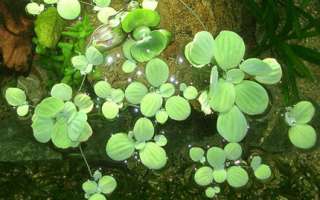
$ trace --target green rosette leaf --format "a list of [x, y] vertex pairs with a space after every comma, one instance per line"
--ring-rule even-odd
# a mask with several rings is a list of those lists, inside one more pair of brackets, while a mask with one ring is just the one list
[[297, 147], [303, 149], [308, 149], [314, 146], [316, 142], [317, 138], [317, 136], [315, 130], [312, 126], [308, 125], [303, 125], [297, 124], [289, 129], [289, 138], [292, 144]]
[[254, 79], [263, 84], [267, 84], [269, 85], [279, 83], [282, 77], [282, 70], [281, 66], [275, 59], [271, 58], [267, 58], [262, 61], [270, 66], [269, 67], [273, 70], [269, 73], [264, 75], [254, 77], [256, 78]]
[[210, 147], [212, 148], [208, 149], [206, 157], [209, 164], [215, 169], [219, 169], [224, 168], [224, 164], [226, 160], [226, 154], [224, 150], [220, 148], [216, 147]]
[[212, 92], [211, 96], [210, 97], [209, 104], [213, 110], [217, 111], [218, 112], [225, 112], [231, 109], [235, 102], [236, 97], [236, 93], [235, 88], [233, 84], [222, 79], [220, 79]]
[[59, 119], [55, 124], [53, 128], [53, 132], [51, 136], [51, 139], [54, 145], [59, 148], [64, 149], [68, 148], [74, 145], [73, 144], [72, 140], [68, 137], [68, 125], [66, 121], [62, 119]]
[[311, 102], [306, 101], [302, 101], [293, 106], [292, 110], [289, 112], [289, 116], [294, 118], [295, 123], [300, 124], [304, 124], [309, 123], [312, 119], [315, 113], [315, 108]]
[[139, 82], [133, 82], [126, 88], [125, 92], [125, 96], [128, 102], [134, 104], [140, 104], [140, 103], [145, 95], [148, 93], [148, 88], [143, 84]]
[[263, 164], [259, 166], [254, 172], [255, 177], [260, 180], [266, 180], [270, 178], [272, 174], [271, 171], [270, 167], [267, 165]]
[[129, 138], [127, 134], [123, 133], [118, 133], [116, 134], [111, 136], [107, 143], [106, 148], [107, 155], [112, 159], [116, 161], [122, 161], [127, 159], [131, 157], [133, 154], [135, 150], [135, 145], [134, 141], [130, 138]]
[[143, 97], [142, 101], [141, 99], [140, 109], [142, 114], [147, 117], [151, 117], [155, 115], [160, 109], [162, 106], [163, 100], [161, 95], [156, 93], [150, 93]]
[[117, 117], [119, 112], [119, 107], [116, 103], [109, 101], [107, 101], [103, 104], [102, 109], [102, 113], [105, 118], [111, 120]]
[[175, 86], [171, 83], [165, 83], [161, 85], [159, 89], [160, 93], [162, 97], [167, 98], [172, 97], [170, 96], [174, 95], [175, 91]]
[[40, 117], [36, 115], [33, 115], [32, 120], [32, 124], [31, 126], [33, 130], [33, 134], [35, 138], [38, 142], [45, 143], [47, 143], [51, 138], [52, 132], [53, 134], [54, 120], [50, 118], [48, 118]]
[[43, 117], [50, 118], [54, 117], [60, 112], [64, 109], [64, 102], [60, 99], [53, 97], [48, 97], [41, 101], [41, 103], [37, 105], [36, 109], [35, 110], [35, 114], [40, 117]]
[[150, 169], [154, 169], [157, 170], [163, 168], [166, 164], [167, 160], [167, 156], [165, 151], [163, 148], [156, 144], [152, 142], [147, 142], [144, 148], [144, 149], [139, 152], [139, 154], [141, 161], [144, 165]]
[[241, 83], [244, 79], [245, 78], [245, 74], [242, 70], [238, 69], [230, 69], [232, 70], [228, 70], [226, 74], [226, 79], [229, 83], [230, 82], [234, 84], [238, 84]]
[[206, 186], [212, 183], [213, 179], [213, 172], [212, 168], [205, 166], [200, 168], [196, 171], [196, 172], [194, 176], [194, 179], [196, 183], [200, 186]]
[[85, 94], [79, 94], [75, 96], [74, 100], [74, 104], [78, 107], [79, 111], [86, 113], [92, 112], [91, 111], [93, 108], [94, 104], [92, 100], [91, 101], [91, 97]]
[[110, 194], [116, 189], [117, 185], [117, 181], [111, 176], [104, 176], [99, 180], [98, 184], [99, 188], [100, 189], [102, 193], [106, 194]]
[[233, 166], [229, 168], [228, 167], [227, 174], [227, 181], [230, 186], [235, 188], [239, 188], [245, 186], [247, 183], [249, 179], [247, 172], [241, 167], [239, 166]]
[[266, 75], [272, 72], [272, 68], [266, 63], [259, 59], [255, 58], [251, 58], [244, 61], [244, 62], [240, 64], [240, 69], [248, 74], [252, 76], [261, 76]]
[[124, 31], [128, 33], [133, 31], [135, 29], [142, 26], [151, 27], [155, 27], [159, 25], [160, 21], [160, 15], [155, 11], [154, 11], [147, 9], [141, 9], [140, 8], [133, 10], [134, 11], [128, 13], [124, 19], [122, 21], [122, 27]]
[[80, 14], [81, 10], [81, 6], [79, 0], [59, 0], [57, 4], [57, 8], [59, 15], [63, 18], [67, 20], [73, 20], [77, 18]]
[[69, 85], [62, 83], [58, 83], [60, 84], [56, 84], [52, 87], [51, 92], [51, 96], [62, 100], [65, 101], [69, 101], [72, 97], [72, 89]]
[[156, 58], [151, 60], [147, 63], [145, 73], [146, 73], [146, 77], [148, 81], [152, 86], [157, 87], [158, 87], [163, 84], [168, 80], [169, 76], [169, 68], [167, 64], [162, 60], [158, 58]]
[[202, 148], [198, 147], [192, 147], [189, 151], [189, 157], [190, 157], [192, 161], [196, 162], [200, 162], [203, 159], [205, 152]]
[[111, 86], [108, 82], [104, 81], [101, 81], [97, 82], [94, 86], [94, 91], [97, 96], [101, 98], [106, 99], [111, 96], [111, 91], [112, 87]]
[[137, 120], [134, 126], [134, 127], [133, 131], [135, 139], [139, 142], [144, 142], [152, 139], [154, 135], [154, 127], [152, 123], [149, 119], [145, 118], [141, 118]]
[[226, 154], [227, 159], [230, 160], [236, 160], [240, 158], [242, 154], [242, 148], [240, 144], [238, 143], [228, 143], [224, 148], [224, 150]]
[[165, 108], [168, 115], [171, 119], [178, 121], [182, 121], [186, 119], [190, 116], [191, 112], [191, 107], [188, 101], [182, 97], [178, 96], [172, 96], [166, 101]]
[[18, 88], [7, 88], [5, 94], [5, 98], [9, 105], [14, 106], [20, 106], [25, 104], [26, 102], [26, 95], [24, 91]]

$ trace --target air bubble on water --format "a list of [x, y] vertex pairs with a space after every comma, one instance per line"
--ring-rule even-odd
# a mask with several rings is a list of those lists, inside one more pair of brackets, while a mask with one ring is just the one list
[[241, 163], [241, 160], [236, 160], [234, 163], [237, 165]]
[[166, 133], [164, 132], [166, 131], [162, 130], [159, 132], [164, 135]]
[[177, 63], [179, 64], [183, 64], [184, 62], [184, 58], [180, 55], [178, 55], [177, 58]]
[[210, 147], [210, 145], [205, 146], [209, 149]]
[[175, 81], [175, 84], [178, 85], [179, 83], [179, 81]]
[[146, 49], [146, 52], [149, 53], [150, 53], [150, 49]]
[[137, 160], [138, 158], [137, 154], [136, 156], [135, 154], [134, 159]]
[[107, 56], [106, 59], [106, 64], [108, 65], [112, 65], [114, 62], [114, 58], [111, 56]]
[[129, 162], [126, 160], [123, 162], [126, 164]]
[[139, 113], [139, 109], [138, 108], [134, 108], [134, 112], [137, 113]]
[[172, 75], [169, 80], [171, 81], [169, 82], [175, 82], [175, 77], [176, 76]]
[[130, 78], [132, 77], [128, 78], [128, 82], [131, 83], [132, 82], [132, 78]]
[[193, 146], [190, 144], [188, 144], [188, 148], [191, 148]]
[[117, 53], [116, 56], [117, 58], [121, 58], [121, 54], [119, 53]]
[[138, 70], [136, 74], [139, 76], [140, 76], [144, 73], [140, 70]]
[[99, 105], [97, 103], [95, 107], [98, 109], [99, 107]]

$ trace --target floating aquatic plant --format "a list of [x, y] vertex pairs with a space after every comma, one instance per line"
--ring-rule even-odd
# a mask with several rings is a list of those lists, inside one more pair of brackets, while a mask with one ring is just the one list
[[94, 66], [102, 64], [104, 60], [104, 58], [103, 56], [98, 49], [93, 46], [90, 46], [90, 47], [86, 49], [85, 55], [82, 55], [74, 56], [71, 61], [75, 69], [79, 70], [82, 75], [84, 75], [89, 73], [92, 71], [93, 67]]
[[308, 124], [312, 119], [315, 113], [315, 109], [311, 102], [306, 101], [302, 101], [291, 107], [289, 107], [287, 112], [285, 114], [285, 119], [288, 125], [290, 126], [289, 131], [289, 138], [292, 144], [297, 147], [303, 149], [308, 149], [314, 146], [316, 142], [317, 138], [316, 132], [314, 128], [310, 125], [308, 125]]
[[26, 95], [24, 91], [18, 88], [7, 88], [6, 92], [5, 93], [5, 97], [8, 104], [12, 106], [17, 107], [17, 109], [16, 111], [18, 115], [22, 117], [27, 115], [29, 111], [29, 106], [28, 104]]
[[117, 133], [111, 136], [106, 145], [106, 151], [108, 156], [112, 159], [118, 161], [123, 161], [130, 158], [134, 153], [136, 149], [139, 153], [139, 156], [143, 165], [144, 165], [150, 169], [160, 169], [164, 167], [167, 161], [167, 156], [165, 151], [162, 147], [166, 145], [167, 141], [164, 135], [156, 135], [155, 137], [154, 131], [155, 133], [154, 127], [152, 123], [149, 119], [145, 118], [141, 118], [136, 121], [132, 132], [131, 130], [128, 134], [124, 133]]

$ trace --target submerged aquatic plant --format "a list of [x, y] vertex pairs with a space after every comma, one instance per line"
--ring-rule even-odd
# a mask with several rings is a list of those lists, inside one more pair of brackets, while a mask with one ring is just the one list
[[[245, 45], [243, 39], [235, 33], [230, 31], [222, 31], [215, 39], [210, 32], [204, 31], [197, 33], [192, 41], [185, 46], [185, 56], [192, 66], [200, 69], [206, 66], [211, 66], [210, 83], [207, 90], [199, 92], [195, 86], [168, 82], [170, 71], [166, 62], [158, 57], [171, 42], [172, 36], [170, 32], [164, 29], [157, 29], [160, 22], [160, 16], [155, 9], [158, 2], [154, 0], [144, 0], [141, 8], [138, 2], [131, 2], [126, 11], [116, 11], [110, 7], [110, 0], [93, 0], [94, 11], [98, 11], [98, 18], [103, 24], [94, 32], [88, 45], [84, 50], [78, 51], [78, 55], [74, 56], [68, 51], [69, 57], [74, 68], [84, 75], [91, 73], [94, 67], [105, 63], [104, 53], [119, 44], [126, 39], [122, 46], [123, 54], [127, 60], [123, 63], [122, 68], [125, 73], [133, 73], [138, 64], [146, 62], [145, 75], [146, 82], [133, 81], [124, 90], [115, 88], [106, 80], [99, 81], [93, 86], [94, 94], [104, 101], [101, 108], [102, 114], [107, 120], [114, 120], [119, 114], [124, 105], [138, 107], [142, 115], [135, 123], [133, 129], [127, 133], [122, 132], [113, 134], [106, 143], [106, 154], [114, 161], [125, 161], [134, 155], [138, 154], [142, 164], [149, 169], [158, 170], [166, 166], [168, 158], [164, 147], [168, 141], [164, 135], [155, 135], [155, 127], [151, 119], [160, 124], [165, 124], [169, 118], [179, 122], [185, 120], [191, 115], [191, 106], [189, 102], [198, 99], [201, 105], [201, 110], [206, 114], [218, 113], [217, 132], [228, 142], [223, 149], [219, 147], [211, 147], [206, 151], [199, 147], [190, 148], [189, 155], [192, 161], [200, 163], [201, 167], [196, 170], [194, 177], [195, 182], [201, 186], [206, 186], [205, 194], [209, 199], [214, 197], [222, 191], [217, 184], [227, 182], [230, 187], [237, 188], [245, 186], [249, 182], [248, 166], [241, 158], [243, 150], [240, 143], [245, 137], [249, 127], [246, 115], [256, 116], [265, 113], [269, 105], [269, 96], [265, 88], [261, 84], [271, 85], [280, 82], [282, 75], [281, 65], [274, 59], [268, 58], [263, 60], [256, 58], [244, 59], [245, 51]], [[25, 92], [18, 88], [7, 88], [5, 98], [10, 105], [16, 107], [18, 116], [26, 116], [29, 112], [29, 108], [35, 107], [32, 118], [32, 127], [34, 136], [38, 142], [45, 143], [51, 141], [56, 147], [64, 149], [78, 146], [88, 168], [90, 179], [83, 183], [82, 187], [85, 192], [85, 198], [92, 200], [105, 200], [105, 196], [113, 192], [117, 186], [116, 180], [111, 176], [102, 176], [101, 171], [96, 171], [93, 175], [82, 151], [80, 143], [88, 140], [92, 134], [92, 129], [88, 122], [88, 113], [93, 110], [94, 104], [90, 96], [81, 92], [82, 87], [86, 80], [85, 75], [76, 95], [70, 86], [64, 83], [55, 84], [52, 88], [49, 97], [45, 98], [37, 105], [29, 105]], [[294, 145], [300, 148], [310, 148], [315, 144], [316, 136], [315, 130], [308, 124], [316, 111], [310, 102], [300, 102], [286, 112], [286, 120], [290, 127], [289, 132], [289, 138]], [[25, 7], [29, 13], [35, 15], [46, 12], [52, 12], [57, 16], [56, 12], [64, 19], [71, 20], [75, 19], [81, 14], [80, 0], [44, 0], [45, 5], [32, 2]], [[250, 166], [256, 178], [262, 181], [268, 180], [272, 176], [270, 167], [262, 162], [261, 156], [252, 156]], [[83, 31], [81, 24], [63, 34], [81, 38], [83, 43], [89, 31]], [[47, 42], [47, 47], [53, 47], [59, 40]], [[38, 43], [45, 43], [39, 39]]]

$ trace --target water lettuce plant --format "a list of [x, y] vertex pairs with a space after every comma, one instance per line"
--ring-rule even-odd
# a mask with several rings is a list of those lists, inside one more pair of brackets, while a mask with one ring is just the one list
[[[170, 119], [177, 121], [184, 121], [191, 115], [192, 109], [190, 101], [198, 100], [205, 115], [217, 113], [217, 132], [228, 143], [222, 148], [214, 146], [206, 150], [199, 147], [192, 147], [189, 152], [190, 159], [199, 165], [194, 175], [194, 180], [198, 185], [206, 187], [205, 194], [208, 198], [213, 198], [222, 191], [218, 185], [226, 182], [232, 188], [243, 188], [249, 181], [249, 167], [259, 181], [267, 181], [272, 175], [271, 168], [262, 162], [262, 157], [254, 155], [250, 160], [250, 167], [242, 158], [243, 150], [240, 143], [246, 136], [249, 126], [247, 116], [261, 115], [267, 111], [269, 104], [269, 96], [267, 91], [262, 85], [278, 84], [282, 77], [281, 65], [274, 59], [244, 58], [246, 48], [243, 39], [236, 33], [229, 31], [222, 31], [214, 38], [211, 33], [204, 31], [197, 33], [192, 41], [185, 46], [184, 53], [191, 66], [200, 69], [209, 66], [211, 70], [209, 84], [205, 90], [199, 92], [196, 85], [170, 81], [170, 68], [164, 59], [159, 58], [172, 39], [172, 35], [169, 31], [159, 28], [160, 16], [156, 9], [158, 2], [154, 0], [145, 0], [140, 4], [132, 0], [126, 9], [117, 11], [110, 7], [111, 0], [93, 0], [92, 6], [102, 24], [94, 31], [85, 30], [86, 25], [79, 23], [61, 34], [81, 39], [81, 48], [77, 48], [77, 55], [72, 54], [73, 45], [66, 43], [60, 43], [58, 34], [53, 36], [57, 39], [48, 41], [42, 39], [47, 37], [51, 29], [38, 34], [38, 44], [48, 48], [53, 48], [57, 45], [63, 46], [64, 53], [73, 67], [71, 71], [83, 75], [81, 84], [76, 92], [70, 85], [63, 83], [54, 84], [50, 92], [50, 96], [45, 98], [38, 105], [30, 105], [23, 90], [11, 87], [6, 90], [5, 97], [9, 105], [13, 106], [19, 116], [23, 117], [33, 112], [31, 125], [35, 139], [42, 144], [51, 141], [58, 148], [64, 149], [78, 147], [91, 177], [81, 185], [88, 200], [103, 200], [117, 188], [117, 181], [111, 176], [103, 176], [99, 170], [92, 173], [81, 147], [81, 143], [88, 140], [93, 132], [88, 121], [88, 114], [94, 109], [94, 103], [89, 94], [81, 92], [86, 81], [87, 75], [93, 72], [93, 66], [105, 65], [105, 56], [109, 50], [121, 44], [125, 60], [122, 66], [123, 72], [130, 74], [140, 65], [144, 65], [144, 81], [133, 80], [123, 90], [114, 88], [108, 81], [101, 78], [92, 87], [99, 103], [102, 98], [101, 113], [107, 120], [115, 120], [122, 110], [131, 105], [142, 113], [128, 133], [121, 132], [112, 134], [106, 143], [105, 149], [108, 157], [115, 161], [124, 161], [136, 155], [144, 166], [152, 170], [159, 170], [165, 167], [168, 157], [164, 147], [168, 142], [164, 135], [158, 134], [154, 123], [160, 126]], [[316, 110], [310, 102], [302, 101], [287, 109], [285, 119], [289, 127], [289, 140], [298, 148], [307, 149], [313, 147], [316, 141], [316, 131], [309, 124]], [[32, 2], [25, 7], [28, 13], [47, 17], [52, 15], [60, 21], [77, 19], [81, 14], [81, 5], [79, 0], [44, 0], [44, 5]], [[87, 45], [85, 38], [93, 32]], [[101, 106], [97, 102], [96, 109]]]

